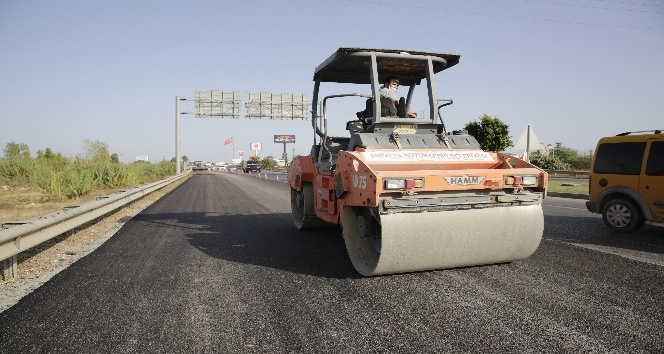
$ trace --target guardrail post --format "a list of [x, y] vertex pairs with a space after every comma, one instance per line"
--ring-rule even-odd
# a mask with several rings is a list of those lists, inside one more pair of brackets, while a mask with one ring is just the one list
[[[2, 260], [2, 276], [0, 279], [1, 280], [7, 281], [15, 279], [17, 276], [18, 270], [18, 266], [17, 255], [14, 255]], [[25, 224], [27, 222], [21, 221], [11, 221], [0, 224], [0, 230], [8, 229], [16, 226]], [[13, 241], [16, 245], [20, 242], [20, 238]]]
[[2, 261], [2, 270], [3, 280], [7, 281], [9, 280], [13, 280], [17, 275], [17, 267], [18, 269], [17, 261], [17, 257], [18, 256], [14, 255]]

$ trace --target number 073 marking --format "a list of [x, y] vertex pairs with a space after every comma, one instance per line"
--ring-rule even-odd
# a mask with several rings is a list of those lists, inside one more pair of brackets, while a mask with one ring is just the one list
[[354, 188], [365, 189], [366, 189], [366, 176], [358, 176], [357, 174], [353, 174], [355, 175], [352, 175], [352, 184]]

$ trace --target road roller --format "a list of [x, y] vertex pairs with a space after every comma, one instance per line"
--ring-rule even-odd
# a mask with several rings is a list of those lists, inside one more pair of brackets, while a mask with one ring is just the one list
[[[541, 204], [546, 195], [547, 173], [523, 159], [503, 152], [483, 150], [477, 140], [463, 129], [447, 131], [442, 112], [453, 101], [436, 98], [436, 74], [459, 63], [460, 55], [395, 49], [339, 48], [315, 69], [311, 110], [314, 141], [309, 155], [294, 156], [288, 170], [293, 221], [297, 229], [340, 227], [350, 261], [360, 274], [368, 276], [504, 263], [522, 260], [533, 254], [541, 242], [544, 220]], [[407, 87], [406, 96], [396, 101], [380, 95], [381, 86], [387, 77], [398, 77], [400, 87]], [[328, 117], [327, 111], [334, 112], [331, 107], [350, 100], [359, 112], [336, 118]], [[327, 118], [344, 134], [329, 134]], [[409, 113], [414, 102], [424, 106], [419, 115]], [[358, 84], [368, 93], [347, 93]], [[326, 86], [340, 87], [338, 92]]]

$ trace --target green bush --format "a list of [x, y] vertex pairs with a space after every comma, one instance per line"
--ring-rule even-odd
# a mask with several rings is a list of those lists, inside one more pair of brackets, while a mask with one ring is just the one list
[[85, 168], [70, 168], [61, 172], [58, 179], [61, 181], [64, 194], [64, 197], [71, 199], [77, 199], [86, 195], [93, 190], [94, 182], [92, 171]]
[[117, 157], [113, 159], [104, 143], [97, 141], [92, 142], [86, 141], [84, 145], [88, 158], [77, 156], [68, 158], [47, 148], [43, 151], [38, 151], [36, 159], [30, 158], [28, 145], [11, 142], [5, 149], [5, 158], [0, 158], [0, 183], [26, 187], [32, 187], [40, 191], [44, 199], [55, 201], [66, 199], [77, 199], [86, 195], [97, 189], [117, 189], [137, 186], [163, 179], [174, 174], [175, 168], [175, 162], [164, 161], [154, 164], [147, 162], [138, 162], [130, 164], [122, 164], [117, 162]]
[[538, 152], [534, 152], [530, 157], [530, 162], [535, 165], [543, 169], [548, 170], [559, 170], [557, 171], [566, 170], [570, 170], [570, 166], [569, 163], [563, 161], [559, 158], [555, 156], [549, 155], [543, 155]]
[[129, 169], [124, 165], [108, 163], [103, 163], [90, 166], [90, 170], [95, 184], [100, 187], [117, 188], [130, 186], [130, 178]]
[[562, 146], [555, 148], [553, 153], [556, 158], [563, 161], [569, 165], [566, 170], [589, 170], [591, 165], [592, 155], [591, 153], [582, 153], [576, 150]]
[[164, 161], [156, 164], [152, 164], [148, 162], [139, 161], [134, 163], [129, 166], [134, 171], [136, 171], [136, 175], [139, 176], [138, 181], [141, 184], [153, 182], [160, 180], [166, 177], [174, 174], [175, 168], [175, 163]]
[[583, 154], [574, 158], [573, 160], [569, 161], [570, 165], [570, 168], [574, 170], [591, 170], [592, 156], [591, 154]]
[[77, 199], [86, 195], [94, 189], [94, 181], [91, 171], [80, 166], [71, 166], [60, 171], [54, 169], [49, 166], [40, 165], [31, 172], [30, 179], [30, 183], [40, 191], [46, 200], [54, 201], [58, 201], [66, 199]]
[[48, 166], [40, 165], [31, 172], [30, 179], [30, 184], [38, 189], [42, 194], [46, 200], [56, 201], [64, 199], [64, 192], [61, 179], [58, 172]]
[[36, 165], [34, 161], [30, 159], [25, 159], [20, 158], [16, 159], [0, 159], [0, 181], [3, 183], [10, 183], [16, 185], [23, 185], [29, 183], [30, 176], [34, 170]]

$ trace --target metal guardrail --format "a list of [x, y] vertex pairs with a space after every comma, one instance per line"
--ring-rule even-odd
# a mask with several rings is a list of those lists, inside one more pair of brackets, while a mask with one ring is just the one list
[[572, 178], [585, 179], [589, 178], [591, 172], [587, 171], [573, 171], [551, 170], [546, 170], [547, 173], [549, 178]]
[[3, 223], [0, 232], [0, 258], [2, 266], [2, 277], [6, 280], [15, 278], [17, 271], [17, 258], [18, 254], [55, 237], [76, 229], [141, 198], [146, 195], [180, 179], [188, 175], [191, 171], [187, 172], [145, 185], [128, 189], [109, 196], [98, 197], [95, 201], [88, 202], [79, 206], [67, 207], [60, 211], [24, 221]]

